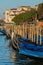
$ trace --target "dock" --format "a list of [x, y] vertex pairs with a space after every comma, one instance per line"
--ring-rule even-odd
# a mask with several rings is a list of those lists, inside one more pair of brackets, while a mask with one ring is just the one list
[[25, 24], [21, 25], [18, 25], [14, 27], [14, 31], [12, 31], [12, 33], [11, 37], [12, 43], [14, 47], [14, 48], [19, 49], [19, 41], [17, 37], [18, 36], [22, 37], [23, 39], [27, 39], [31, 41], [32, 42], [33, 42], [37, 45], [43, 45], [43, 32], [42, 34], [43, 30], [43, 27], [40, 27], [34, 23], [30, 23], [26, 25]]

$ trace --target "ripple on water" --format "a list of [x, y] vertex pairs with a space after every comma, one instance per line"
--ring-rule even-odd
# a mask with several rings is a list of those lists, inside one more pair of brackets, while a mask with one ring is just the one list
[[42, 63], [38, 62], [33, 62], [35, 61], [31, 60], [30, 59], [19, 54], [17, 51], [13, 50], [12, 50], [11, 46], [9, 49], [8, 45], [10, 41], [6, 39], [6, 36], [0, 36], [0, 65], [43, 65], [43, 61]]
[[11, 57], [11, 50], [12, 52], [11, 47], [10, 49], [7, 45], [9, 44], [9, 40], [6, 39], [6, 36], [0, 36], [0, 65], [14, 65], [14, 64]]

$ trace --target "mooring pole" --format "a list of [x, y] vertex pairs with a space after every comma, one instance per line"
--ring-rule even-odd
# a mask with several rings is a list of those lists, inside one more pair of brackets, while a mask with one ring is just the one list
[[33, 23], [32, 26], [32, 43], [34, 39], [33, 38]]
[[41, 39], [42, 41], [41, 36], [41, 26], [40, 28], [40, 46], [42, 43]]
[[24, 28], [25, 28], [23, 23], [23, 32], [22, 30], [23, 34], [23, 38], [25, 36], [24, 33], [25, 35]]
[[36, 26], [37, 36], [37, 43], [38, 45], [38, 40], [39, 32], [39, 28], [40, 27]]
[[12, 24], [12, 36], [11, 37], [13, 41], [14, 35], [14, 24]]
[[30, 25], [30, 41], [31, 39], [31, 23]]
[[33, 27], [34, 29], [34, 43], [35, 41], [35, 26]]

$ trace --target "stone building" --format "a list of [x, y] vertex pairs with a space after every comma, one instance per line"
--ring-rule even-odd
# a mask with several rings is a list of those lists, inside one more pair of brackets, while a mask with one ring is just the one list
[[31, 9], [31, 7], [27, 6], [21, 6], [21, 7], [10, 9], [5, 11], [5, 21], [8, 22], [12, 22], [12, 20], [13, 18], [21, 13], [24, 13], [26, 11], [30, 11]]

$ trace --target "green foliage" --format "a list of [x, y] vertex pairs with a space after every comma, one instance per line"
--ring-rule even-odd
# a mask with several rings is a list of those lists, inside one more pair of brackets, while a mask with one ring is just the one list
[[22, 13], [13, 18], [12, 22], [13, 20], [18, 26], [18, 24], [22, 24], [24, 22], [29, 22], [30, 21], [31, 22], [34, 18], [35, 20], [36, 15], [36, 11], [33, 9], [30, 10], [32, 11], [27, 11], [24, 13]]
[[42, 18], [43, 16], [43, 3], [42, 3], [38, 5], [38, 11], [37, 9], [38, 15], [38, 19]]

